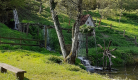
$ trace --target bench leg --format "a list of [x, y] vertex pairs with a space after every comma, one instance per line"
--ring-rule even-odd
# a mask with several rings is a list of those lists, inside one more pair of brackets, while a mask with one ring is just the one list
[[1, 73], [6, 73], [7, 71], [7, 69], [4, 69], [2, 66], [1, 69]]
[[17, 76], [18, 80], [24, 80], [24, 73], [16, 73], [16, 78]]

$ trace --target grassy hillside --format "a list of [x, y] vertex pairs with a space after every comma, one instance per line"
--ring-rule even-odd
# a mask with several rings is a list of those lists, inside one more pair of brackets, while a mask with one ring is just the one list
[[[108, 80], [108, 77], [106, 77], [96, 74], [91, 74], [82, 69], [78, 66], [72, 65], [66, 63], [62, 63], [63, 58], [62, 57], [60, 54], [56, 53], [50, 52], [44, 49], [40, 52], [36, 52], [27, 50], [23, 50], [20, 49], [16, 50], [0, 50], [0, 63], [6, 63], [19, 68], [27, 71], [27, 73], [25, 73], [25, 79], [23, 80], [100, 80], [104, 79]], [[15, 73], [8, 71], [9, 72], [5, 73], [6, 74], [0, 73], [0, 79], [3, 80], [15, 80]], [[80, 64], [80, 61], [79, 63], [76, 64]]]
[[[0, 62], [6, 63], [22, 69], [27, 71], [27, 73], [25, 73], [25, 80], [55, 80], [67, 80], [65, 79], [74, 80], [101, 80], [106, 79], [108, 80], [108, 77], [103, 76], [96, 74], [92, 74], [88, 73], [84, 70], [82, 70], [79, 66], [83, 67], [79, 60], [78, 59], [76, 65], [80, 66], [70, 65], [63, 62], [62, 64], [63, 57], [58, 53], [50, 52], [44, 49], [45, 48], [35, 47], [24, 46], [12, 45], [0, 44]], [[115, 51], [111, 53], [117, 57], [116, 59], [112, 59], [114, 66], [121, 66], [126, 64], [128, 65], [138, 63], [138, 62], [137, 58], [135, 61], [134, 56], [138, 54], [138, 48], [134, 44], [134, 36], [138, 37], [138, 28], [137, 17], [136, 13], [132, 13], [124, 12], [124, 16], [122, 17], [120, 25], [118, 22], [119, 16], [112, 17], [106, 18], [108, 19], [103, 19], [99, 28], [95, 27], [96, 33], [96, 40], [97, 44], [101, 44], [103, 47], [104, 45], [103, 39], [104, 40], [106, 41], [106, 45], [108, 45], [109, 41], [112, 40], [112, 43], [110, 49], [117, 48], [119, 48]], [[25, 23], [37, 23], [47, 25], [53, 25], [53, 23], [50, 12], [49, 8], [44, 5], [42, 6], [44, 7], [42, 13], [38, 15], [39, 7], [37, 2], [33, 2], [29, 5], [22, 9], [18, 9], [18, 13], [20, 21], [20, 22]], [[24, 33], [22, 33], [18, 31], [9, 29], [8, 27], [3, 24], [0, 23], [0, 36], [7, 37], [13, 37], [20, 38], [20, 37], [28, 39], [38, 38], [36, 35], [36, 29], [38, 29], [34, 26], [30, 26], [30, 33], [28, 36]], [[98, 46], [96, 53], [94, 39], [93, 39], [88, 43], [92, 45], [90, 46], [89, 47], [89, 58], [91, 61], [92, 65], [96, 65], [98, 61], [101, 67], [102, 65], [102, 54], [99, 54], [103, 52]], [[49, 29], [49, 43], [56, 51], [60, 52], [59, 42], [58, 41], [56, 33], [54, 29]], [[71, 29], [75, 21], [71, 19], [71, 23], [69, 26], [69, 17], [65, 14], [59, 14], [59, 20], [61, 24], [62, 27]], [[3, 80], [15, 79], [14, 73], [10, 72], [9, 72], [5, 74], [0, 73], [0, 79]], [[66, 44], [71, 44], [71, 31], [69, 34], [67, 31], [63, 31], [64, 38]], [[88, 14], [91, 14], [93, 19], [96, 21], [96, 17], [98, 20], [96, 25], [98, 25], [100, 19], [100, 14], [96, 11], [89, 11]], [[13, 40], [1, 39], [2, 42], [6, 42], [19, 43], [20, 41]], [[32, 44], [36, 44], [36, 42], [23, 41], [23, 43]], [[39, 33], [39, 38], [43, 39], [43, 33]], [[123, 37], [123, 32], [125, 28], [125, 37]], [[110, 29], [110, 24], [112, 24], [112, 29]], [[84, 10], [83, 14], [87, 14]], [[42, 29], [39, 30], [42, 32]]]
[[[37, 47], [32, 47], [24, 46], [12, 45], [0, 44], [0, 63], [6, 63], [19, 68], [27, 71], [27, 73], [25, 73], [25, 78], [24, 80], [61, 80], [100, 80], [104, 79], [108, 80], [108, 77], [103, 76], [96, 74], [91, 74], [87, 72], [84, 70], [85, 69], [83, 66], [80, 61], [81, 60], [77, 60], [76, 65], [78, 65], [79, 66], [72, 65], [62, 62], [63, 60], [63, 58], [59, 53], [47, 51], [46, 49]], [[19, 31], [12, 30], [8, 28], [8, 27], [3, 24], [0, 23], [0, 26], [1, 36], [8, 37], [15, 37], [19, 38], [21, 35], [23, 38], [27, 38], [31, 39], [32, 36], [26, 36], [26, 34], [18, 32]], [[0, 73], [0, 79], [3, 80], [16, 80], [15, 73], [9, 71], [6, 73]], [[0, 40], [3, 42], [12, 42], [14, 43], [15, 41], [8, 40], [2, 39]], [[25, 43], [32, 44], [29, 42], [23, 42]], [[6, 35], [12, 33], [14, 35]], [[84, 68], [83, 70], [80, 68]]]
[[[115, 51], [111, 53], [118, 57], [115, 59], [113, 59], [114, 66], [121, 66], [126, 64], [127, 65], [134, 64], [138, 63], [137, 59], [136, 61], [134, 57], [134, 56], [138, 55], [138, 47], [136, 46], [135, 45], [134, 40], [135, 36], [138, 37], [138, 31], [137, 33], [138, 28], [138, 24], [136, 20], [138, 20], [136, 17], [137, 17], [136, 13], [132, 13], [124, 12], [119, 25], [119, 16], [112, 16], [106, 19], [102, 19], [101, 22], [101, 26], [100, 24], [99, 28], [96, 28], [96, 40], [97, 44], [101, 44], [104, 48], [104, 44], [103, 40], [105, 40], [106, 44], [106, 48], [108, 45], [110, 40], [112, 40], [112, 43], [110, 49], [117, 48], [119, 48]], [[103, 52], [98, 46], [98, 51], [96, 52], [95, 48], [94, 39], [93, 42], [90, 44], [93, 44], [92, 48], [88, 51], [90, 51], [89, 56], [90, 56], [89, 59], [91, 59], [92, 63], [93, 64], [97, 64], [97, 62], [98, 60], [100, 64], [102, 64], [102, 52]], [[88, 13], [92, 15], [95, 22], [97, 17], [97, 25], [98, 25], [100, 20], [100, 16], [98, 12], [99, 11], [91, 11]], [[123, 37], [124, 29], [125, 31], [125, 37]], [[110, 29], [110, 24], [112, 24], [112, 29]], [[97, 55], [96, 53], [101, 53]], [[86, 14], [85, 11], [84, 14]], [[138, 38], [137, 39], [138, 41]]]

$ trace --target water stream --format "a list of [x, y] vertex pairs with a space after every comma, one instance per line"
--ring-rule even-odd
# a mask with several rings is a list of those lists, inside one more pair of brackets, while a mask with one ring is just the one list
[[119, 79], [120, 80], [127, 80], [125, 79], [130, 80], [138, 80], [138, 65], [132, 66], [127, 66], [117, 67], [113, 67], [114, 70], [114, 68], [118, 70], [116, 72], [116, 70], [109, 72], [111, 71], [103, 71], [102, 67], [91, 66], [89, 60], [88, 60], [83, 57], [78, 57], [78, 59], [80, 59], [82, 64], [86, 67], [86, 70], [93, 73], [97, 73], [102, 75], [106, 75], [110, 77], [108, 78], [115, 79], [117, 78], [117, 80]]
[[13, 11], [14, 18], [15, 24], [14, 30], [15, 28], [17, 31], [18, 27], [17, 29], [17, 24], [21, 23], [19, 22], [17, 10], [16, 9], [14, 10]]
[[[56, 51], [52, 49], [50, 45], [50, 40], [51, 42], [50, 37], [50, 31], [52, 30], [48, 29], [47, 30], [47, 46], [46, 44], [47, 48], [46, 46], [47, 50], [52, 51]], [[43, 34], [44, 32], [44, 40], [45, 38], [45, 28], [46, 26], [44, 24]]]

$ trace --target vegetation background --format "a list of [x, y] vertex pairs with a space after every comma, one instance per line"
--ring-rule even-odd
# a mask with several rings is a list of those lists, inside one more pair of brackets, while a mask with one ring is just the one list
[[[137, 11], [138, 5], [137, 6], [138, 2], [137, 0], [116, 0], [118, 1], [110, 0], [83, 0], [83, 9], [82, 13], [83, 15], [90, 14], [98, 27], [95, 28], [96, 32], [96, 40], [97, 44], [102, 44], [100, 45], [104, 46], [103, 38], [106, 42], [106, 46], [110, 40], [112, 40], [111, 49], [116, 48], [118, 48], [115, 52], [111, 53], [117, 57], [118, 58], [112, 59], [114, 64], [113, 66], [134, 65], [138, 63], [138, 59], [134, 57], [136, 57], [138, 53], [138, 48], [136, 44], [135, 46], [135, 37], [138, 37], [138, 9]], [[0, 62], [9, 64], [25, 70], [28, 72], [25, 75], [25, 80], [31, 79], [36, 80], [42, 80], [47, 78], [48, 80], [52, 79], [52, 80], [56, 78], [57, 79], [61, 80], [62, 79], [84, 79], [86, 80], [91, 79], [100, 80], [104, 78], [104, 79], [108, 79], [108, 77], [103, 76], [96, 74], [90, 74], [80, 68], [86, 69], [85, 68], [78, 59], [77, 59], [75, 64], [79, 66], [67, 64], [63, 62], [64, 63], [61, 63], [63, 59], [61, 55], [59, 54], [61, 53], [59, 43], [55, 29], [49, 29], [49, 39], [51, 40], [49, 44], [56, 52], [51, 52], [39, 47], [32, 47], [26, 46], [12, 45], [0, 44]], [[7, 25], [10, 21], [13, 21], [13, 18], [9, 18], [7, 14], [12, 14], [12, 10], [16, 8], [18, 12], [19, 20], [22, 23], [37, 23], [45, 25], [54, 25], [51, 14], [49, 6], [49, 1], [45, 0], [6, 0], [8, 1], [1, 0], [0, 3], [0, 36], [7, 37], [14, 37], [19, 38], [21, 37], [27, 39], [37, 39], [44, 40], [43, 30], [41, 28], [40, 31], [41, 31], [37, 37], [37, 28], [39, 27], [29, 26], [30, 29], [28, 37], [25, 33], [10, 29]], [[56, 9], [61, 27], [71, 29], [75, 22], [76, 16], [75, 8], [73, 9], [74, 5], [70, 5], [69, 9], [68, 6], [63, 4], [68, 4], [67, 1], [69, 0], [54, 0], [58, 3]], [[90, 59], [92, 65], [97, 65], [97, 61], [99, 62], [99, 66], [102, 66], [102, 60], [101, 62], [102, 54], [99, 54], [103, 52], [99, 47], [96, 52], [95, 47], [94, 39], [88, 43], [92, 45], [90, 46], [89, 47], [89, 61]], [[63, 30], [63, 35], [65, 40], [65, 44], [70, 44], [72, 43], [71, 39], [72, 37], [72, 33], [66, 33], [68, 32]], [[13, 72], [9, 72], [5, 74], [7, 75], [0, 73], [0, 78], [3, 80], [15, 79]], [[19, 41], [14, 40], [0, 39], [2, 43], [3, 42], [19, 43]], [[36, 44], [36, 42], [23, 41], [23, 43], [32, 44]], [[100, 25], [99, 24], [101, 18], [102, 16], [102, 19]], [[123, 36], [124, 32], [125, 29], [125, 36]], [[73, 0], [74, 2], [77, 0]], [[64, 6], [64, 8], [60, 7]], [[69, 22], [70, 20], [70, 24], [69, 26]], [[112, 27], [110, 27], [111, 25], [112, 23]], [[86, 56], [85, 54], [82, 55]]]

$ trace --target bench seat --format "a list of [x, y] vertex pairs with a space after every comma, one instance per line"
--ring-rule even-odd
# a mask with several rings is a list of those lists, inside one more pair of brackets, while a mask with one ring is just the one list
[[24, 78], [24, 73], [26, 73], [26, 71], [24, 70], [22, 70], [13, 66], [3, 63], [0, 63], [1, 72], [3, 73], [8, 71], [7, 70], [11, 71], [15, 73], [16, 73], [16, 77], [20, 80], [23, 80]]

